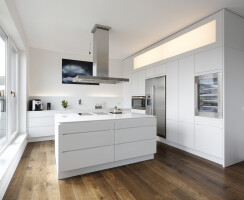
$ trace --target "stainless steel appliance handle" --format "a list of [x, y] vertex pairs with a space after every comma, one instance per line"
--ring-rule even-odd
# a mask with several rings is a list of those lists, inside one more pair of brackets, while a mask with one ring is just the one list
[[154, 115], [154, 111], [153, 113], [154, 107], [154, 97], [155, 93], [154, 95], [155, 91], [154, 93], [155, 87], [156, 86], [152, 86], [151, 89], [151, 115]]

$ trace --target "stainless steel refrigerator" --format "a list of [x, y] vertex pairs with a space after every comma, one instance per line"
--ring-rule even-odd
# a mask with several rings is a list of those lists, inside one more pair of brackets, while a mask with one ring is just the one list
[[158, 136], [166, 138], [166, 79], [165, 75], [160, 77], [146, 79], [145, 91], [146, 93], [146, 114], [153, 115], [157, 116], [157, 134]]

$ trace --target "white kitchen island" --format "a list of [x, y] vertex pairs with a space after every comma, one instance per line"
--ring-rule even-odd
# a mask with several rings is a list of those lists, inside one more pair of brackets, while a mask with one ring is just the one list
[[104, 114], [100, 115], [96, 114], [88, 115], [80, 115], [76, 113], [65, 114], [55, 114], [55, 151], [58, 179], [60, 179], [92, 172], [115, 167], [132, 163], [153, 159], [156, 152], [156, 117], [147, 115], [131, 113], [119, 114]]

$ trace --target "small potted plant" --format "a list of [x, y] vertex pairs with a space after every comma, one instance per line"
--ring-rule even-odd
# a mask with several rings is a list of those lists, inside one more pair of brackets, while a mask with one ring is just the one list
[[64, 107], [65, 111], [68, 106], [68, 101], [63, 100], [62, 103], [63, 109]]

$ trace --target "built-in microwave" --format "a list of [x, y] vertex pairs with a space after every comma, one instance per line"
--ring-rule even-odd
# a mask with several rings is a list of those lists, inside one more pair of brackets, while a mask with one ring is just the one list
[[146, 110], [146, 96], [132, 96], [132, 109]]

